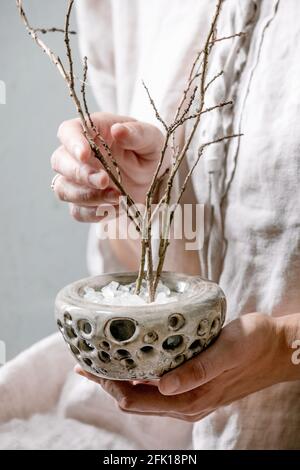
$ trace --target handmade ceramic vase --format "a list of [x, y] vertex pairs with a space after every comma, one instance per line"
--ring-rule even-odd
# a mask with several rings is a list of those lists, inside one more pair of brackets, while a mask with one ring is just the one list
[[133, 283], [137, 277], [136, 273], [109, 274], [92, 277], [75, 282], [62, 289], [57, 296], [55, 306], [57, 324], [71, 352], [82, 368], [95, 375], [116, 380], [156, 379], [207, 348], [218, 335], [225, 320], [226, 302], [224, 293], [217, 284], [199, 277], [165, 272], [160, 279], [173, 291], [178, 292], [177, 301], [171, 298], [167, 303], [159, 304], [153, 303], [135, 306], [121, 306], [93, 303], [84, 298], [84, 287], [90, 287], [99, 290], [113, 280], [123, 284]]

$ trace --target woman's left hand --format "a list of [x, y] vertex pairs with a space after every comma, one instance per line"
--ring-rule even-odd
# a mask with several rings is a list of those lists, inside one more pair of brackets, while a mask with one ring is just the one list
[[243, 316], [233, 321], [224, 327], [218, 339], [206, 350], [179, 367], [163, 376], [156, 385], [134, 384], [128, 382], [107, 380], [96, 377], [84, 371], [77, 366], [76, 372], [98, 383], [113, 397], [117, 400], [119, 406], [123, 411], [137, 414], [167, 416], [192, 422], [198, 421], [221, 406], [227, 405], [252, 393], [277, 383], [300, 378], [299, 366], [293, 365], [291, 360], [293, 352], [291, 348], [292, 335], [300, 329], [289, 328], [291, 335], [287, 334], [286, 322], [281, 319], [294, 317], [289, 322], [295, 322], [299, 327], [299, 314], [286, 317], [274, 318], [258, 313], [252, 313]]

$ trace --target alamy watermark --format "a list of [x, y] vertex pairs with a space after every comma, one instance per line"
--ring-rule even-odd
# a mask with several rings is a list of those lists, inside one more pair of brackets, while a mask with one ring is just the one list
[[6, 104], [6, 85], [4, 81], [0, 80], [0, 104]]
[[291, 346], [293, 350], [294, 348], [295, 350], [292, 355], [291, 359], [293, 364], [295, 365], [299, 365], [300, 363], [300, 339], [298, 339], [294, 341]]
[[6, 346], [5, 342], [0, 340], [0, 366], [4, 365], [6, 362]]
[[[204, 204], [176, 204], [172, 205], [160, 204], [151, 204], [151, 214], [153, 214], [152, 227], [152, 240], [159, 240], [161, 236], [166, 239], [185, 240], [185, 250], [199, 250], [203, 247], [204, 237]], [[129, 218], [127, 214], [130, 209], [128, 209], [126, 197], [119, 197], [119, 206], [109, 205], [102, 205], [98, 207], [97, 216], [102, 217], [101, 226], [99, 223], [97, 235], [99, 239], [123, 239], [138, 240], [142, 235], [137, 231], [134, 217]], [[168, 218], [170, 212], [174, 212], [171, 226], [166, 228], [165, 222]], [[135, 204], [142, 215], [145, 213], [145, 206], [141, 204]], [[147, 226], [144, 226], [144, 233], [147, 233]]]

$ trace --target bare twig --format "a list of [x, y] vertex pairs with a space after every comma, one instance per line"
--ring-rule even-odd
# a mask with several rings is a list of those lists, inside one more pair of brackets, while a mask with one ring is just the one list
[[56, 67], [68, 86], [70, 96], [74, 103], [81, 122], [84, 134], [88, 141], [94, 155], [100, 162], [112, 181], [126, 200], [126, 204], [125, 209], [129, 218], [134, 224], [137, 230], [140, 231], [141, 215], [133, 200], [119, 180], [119, 177], [115, 175], [100, 148], [96, 142], [96, 138], [100, 140], [103, 146], [106, 150], [109, 148], [98, 132], [96, 135], [97, 137], [91, 135], [89, 118], [86, 118], [87, 113], [84, 105], [82, 106], [76, 91], [75, 86], [73, 64], [72, 53], [69, 36], [69, 27], [71, 14], [74, 0], [69, 0], [65, 22], [64, 37], [69, 68], [68, 73], [60, 58], [39, 38], [36, 31], [30, 24], [25, 13], [23, 6], [23, 0], [16, 0], [18, 10], [27, 30], [34, 41], [47, 55], [51, 61]]
[[185, 117], [187, 116], [195, 100], [196, 93], [198, 89], [198, 86], [195, 86], [193, 90], [190, 97], [189, 101], [186, 107], [182, 113], [179, 119], [175, 120], [175, 121], [171, 128], [173, 133], [176, 128], [179, 125], [184, 122]]
[[[161, 237], [160, 242], [159, 263], [157, 268], [157, 272], [161, 272], [163, 267], [166, 255], [167, 249], [169, 245], [169, 233], [168, 233], [174, 217], [175, 211], [185, 191], [192, 174], [198, 164], [200, 159], [203, 155], [205, 148], [211, 145], [219, 143], [223, 141], [228, 140], [242, 136], [242, 134], [232, 134], [225, 136], [221, 137], [209, 142], [202, 144], [198, 150], [198, 154], [196, 159], [192, 166], [188, 172], [183, 182], [176, 202], [173, 206], [169, 211], [169, 215], [168, 222], [165, 226], [163, 235]], [[157, 275], [154, 282], [154, 288], [156, 289], [159, 279]]]
[[65, 20], [65, 24], [64, 39], [66, 47], [66, 51], [69, 64], [69, 85], [71, 89], [72, 90], [69, 91], [74, 92], [74, 80], [73, 63], [72, 52], [70, 44], [69, 34], [69, 30], [70, 18], [72, 10], [74, 4], [74, 0], [69, 0], [69, 2]]
[[86, 98], [86, 85], [88, 70], [88, 60], [86, 56], [84, 58], [83, 74], [83, 78], [81, 87], [81, 91], [83, 102], [85, 112], [88, 118], [88, 120], [91, 128], [91, 130], [92, 128], [97, 135], [97, 132], [93, 121], [89, 112], [89, 111]]
[[209, 113], [214, 110], [219, 109], [223, 107], [228, 106], [233, 104], [233, 101], [224, 101], [226, 102], [222, 102], [216, 105], [205, 109], [201, 111], [198, 111], [195, 113], [187, 116], [182, 119], [182, 118], [173, 125], [172, 130], [174, 130], [178, 127], [182, 125], [187, 121], [193, 119], [194, 119], [204, 114]]
[[[201, 119], [202, 112], [204, 108], [206, 91], [207, 91], [206, 84], [206, 79], [208, 68], [208, 63], [210, 54], [214, 45], [215, 44], [211, 44], [215, 36], [215, 32], [223, 1], [224, 0], [218, 0], [216, 6], [215, 12], [204, 47], [202, 55], [203, 57], [201, 65], [200, 80], [200, 101], [198, 109], [199, 114], [196, 118], [191, 131], [181, 151], [173, 165], [168, 181], [165, 194], [165, 204], [168, 208], [170, 202], [171, 192], [175, 176], [177, 173], [183, 160], [184, 159], [192, 141]], [[168, 245], [165, 240], [161, 237], [159, 248], [159, 263], [155, 275], [154, 287], [156, 290], [160, 277], [164, 262], [166, 250]], [[170, 226], [170, 218], [165, 217], [165, 225]], [[164, 261], [160, 261], [162, 257]], [[164, 226], [163, 230], [165, 230]]]
[[[75, 82], [74, 68], [70, 35], [76, 32], [70, 30], [70, 21], [74, 0], [68, 0], [64, 29], [56, 28], [33, 28], [29, 23], [23, 8], [23, 0], [16, 0], [19, 12], [27, 30], [34, 41], [45, 53], [58, 70], [68, 87], [70, 96], [74, 104], [82, 126], [82, 130], [94, 155], [100, 162], [112, 182], [122, 195], [120, 205], [125, 208], [128, 217], [134, 224], [141, 236], [141, 250], [140, 263], [135, 292], [139, 295], [144, 278], [146, 279], [150, 303], [155, 299], [155, 294], [164, 264], [167, 251], [170, 242], [169, 237], [175, 211], [190, 180], [191, 176], [206, 148], [211, 145], [240, 136], [242, 134], [234, 134], [223, 136], [200, 145], [197, 156], [183, 181], [176, 199], [176, 204], [171, 207], [171, 195], [174, 184], [174, 179], [184, 160], [200, 124], [203, 115], [230, 105], [232, 101], [222, 101], [212, 106], [206, 107], [206, 92], [223, 73], [219, 72], [208, 81], [207, 78], [211, 52], [216, 44], [222, 41], [238, 37], [242, 37], [246, 34], [242, 32], [225, 37], [217, 37], [217, 25], [224, 0], [216, 0], [216, 6], [204, 47], [197, 53], [190, 70], [186, 86], [181, 97], [172, 122], [168, 123], [162, 117], [151, 95], [147, 86], [142, 82], [157, 119], [162, 125], [165, 131], [165, 136], [160, 155], [147, 192], [145, 202], [145, 211], [141, 214], [136, 204], [122, 184], [121, 173], [118, 162], [94, 121], [89, 111], [86, 95], [86, 91], [88, 72], [88, 59], [84, 56], [83, 67], [83, 74], [79, 95]], [[42, 41], [38, 34], [45, 34], [49, 32], [60, 32], [64, 34], [64, 38], [67, 61], [67, 65]], [[158, 261], [156, 269], [153, 264], [152, 241], [152, 225], [154, 218], [163, 205], [162, 226], [160, 233], [158, 253]], [[175, 143], [175, 135], [178, 128], [188, 121], [192, 122], [187, 136], [181, 148]], [[163, 178], [166, 182], [154, 211], [151, 204], [158, 198], [157, 190]], [[169, 169], [162, 171], [167, 166], [165, 162], [170, 153], [172, 147], [173, 158]]]
[[225, 136], [221, 137], [209, 142], [207, 142], [201, 145], [198, 150], [198, 155], [186, 176], [180, 190], [176, 203], [176, 205], [179, 204], [183, 194], [186, 190], [187, 184], [191, 176], [199, 162], [199, 161], [202, 156], [205, 149], [209, 146], [215, 144], [220, 143], [224, 141], [239, 137], [240, 137], [244, 134], [232, 134]]
[[49, 58], [51, 61], [57, 68], [59, 72], [66, 81], [66, 77], [67, 78], [65, 69], [59, 57], [53, 53], [45, 43], [39, 38], [37, 33], [34, 28], [31, 27], [28, 21], [22, 5], [22, 0], [17, 0], [17, 5], [21, 18], [23, 21], [28, 32], [32, 38], [36, 43]]
[[248, 34], [245, 32], [240, 32], [228, 36], [217, 38], [216, 38], [211, 42], [215, 44], [215, 43], [231, 39], [235, 38], [240, 37], [246, 36]]
[[[183, 94], [178, 106], [175, 114], [174, 121], [177, 121], [179, 117], [182, 107], [185, 102], [190, 91], [192, 85], [195, 80], [200, 76], [199, 69], [199, 61], [201, 57], [203, 54], [203, 50], [200, 50], [196, 55], [196, 56], [192, 64], [191, 68], [187, 82], [187, 86], [183, 92]], [[197, 66], [198, 64], [198, 72], [194, 73]]]
[[88, 119], [89, 124], [94, 133], [94, 141], [98, 139], [104, 148], [116, 171], [119, 183], [122, 183], [121, 172], [117, 162], [112, 153], [110, 148], [101, 135], [98, 131], [93, 121], [88, 108], [86, 97], [86, 85], [88, 70], [88, 60], [86, 56], [84, 58], [83, 74], [83, 78], [81, 87], [81, 91], [84, 108], [86, 114]]
[[146, 91], [147, 94], [151, 105], [152, 105], [153, 109], [154, 109], [155, 115], [158, 121], [161, 122], [166, 131], [168, 131], [168, 127], [158, 111], [158, 110], [150, 93], [148, 88], [144, 82], [143, 80], [142, 82], [143, 86]]
[[205, 93], [211, 85], [220, 77], [224, 74], [224, 71], [222, 70], [216, 74], [206, 85], [205, 88]]
[[[36, 28], [35, 27], [34, 32], [39, 33], [45, 34], [49, 33], [53, 33], [58, 32], [63, 33], [66, 31], [62, 28], [57, 28], [53, 27], [51, 28]], [[70, 29], [69, 34], [75, 35], [78, 33], [75, 31]]]

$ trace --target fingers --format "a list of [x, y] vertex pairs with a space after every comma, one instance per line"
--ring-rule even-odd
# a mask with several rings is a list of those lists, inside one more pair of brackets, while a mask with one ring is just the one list
[[[160, 149], [163, 141], [163, 136], [159, 129], [151, 124], [135, 121], [128, 117], [111, 115], [106, 113], [95, 113], [94, 118], [95, 123], [101, 134], [110, 146], [112, 139], [116, 140], [124, 149], [131, 150], [141, 153], [145, 156], [150, 155]], [[82, 126], [79, 119], [64, 121], [59, 127], [57, 136], [68, 152], [78, 160], [82, 162], [86, 162], [90, 160], [91, 154], [91, 150], [87, 140], [83, 133]]]
[[113, 205], [118, 204], [119, 200], [119, 193], [115, 189], [109, 188], [105, 190], [101, 190], [93, 189], [89, 187], [79, 185], [67, 180], [64, 176], [62, 176], [56, 180], [54, 187], [54, 191], [56, 195], [61, 201], [68, 202], [72, 203], [76, 205], [91, 206], [98, 206], [102, 204], [109, 204]]
[[74, 119], [72, 120], [64, 121], [59, 127], [57, 135], [58, 138], [67, 151], [77, 159], [82, 162], [86, 162], [90, 159], [91, 155], [91, 150], [88, 142], [83, 133], [82, 126], [79, 119]]
[[134, 385], [139, 385], [141, 384], [154, 386], [158, 387], [158, 380], [133, 380], [132, 383]]
[[169, 417], [179, 419], [187, 421], [186, 418], [181, 416], [181, 415], [174, 412], [161, 412], [163, 411], [157, 412], [141, 412], [137, 411], [129, 410], [124, 409], [119, 406], [120, 411], [121, 411], [124, 413], [136, 415], [146, 416], [150, 416]]
[[201, 353], [197, 356], [189, 360], [181, 366], [163, 376], [160, 381], [159, 386], [160, 392], [165, 395], [174, 395], [183, 393], [194, 389], [212, 380], [227, 370], [229, 370], [237, 364], [238, 358], [236, 352], [237, 351], [236, 344], [242, 338], [236, 338], [236, 341], [232, 341], [232, 336], [231, 332], [225, 329], [231, 328], [229, 323], [224, 329], [217, 341], [206, 350]]
[[157, 152], [161, 150], [162, 145], [164, 138], [160, 130], [156, 127], [148, 123], [133, 121], [134, 122], [119, 123], [113, 124], [111, 128], [111, 135], [116, 142], [126, 150], [131, 150], [138, 153], [145, 158], [151, 158], [154, 153], [157, 159]]
[[[150, 416], [167, 416], [172, 417], [177, 419], [181, 419], [180, 415], [174, 411], [169, 413], [160, 411], [154, 411], [150, 412], [129, 410], [122, 407], [121, 403], [124, 396], [122, 392], [117, 395], [115, 390], [113, 395], [106, 390], [113, 398], [117, 400], [119, 409], [123, 412], [132, 414]], [[74, 368], [74, 372], [81, 376], [98, 384], [102, 387], [104, 382], [112, 382], [114, 381], [109, 381], [100, 378], [84, 370], [77, 364]], [[117, 382], [120, 384], [125, 384], [125, 391], [126, 389], [126, 384], [129, 382]]]
[[72, 204], [70, 204], [70, 213], [73, 218], [77, 221], [79, 222], [92, 223], [100, 222], [103, 218], [104, 217], [98, 215], [97, 212], [98, 207], [91, 207], [79, 206]]
[[[92, 153], [88, 142], [84, 135], [81, 123], [79, 119], [70, 120], [64, 121], [59, 127], [57, 135], [62, 144], [67, 150], [72, 155], [78, 160], [85, 163], [91, 159]], [[129, 117], [125, 116], [118, 116], [108, 113], [93, 113], [91, 116], [95, 126], [98, 132], [101, 132], [101, 136], [104, 138], [108, 145], [111, 145], [112, 138], [110, 130], [112, 125], [117, 122], [124, 122], [133, 120]]]
[[136, 414], [167, 416], [186, 421], [194, 422], [199, 420], [202, 416], [207, 415], [210, 411], [211, 394], [205, 393], [203, 397], [199, 393], [191, 392], [176, 396], [165, 396], [161, 394], [155, 386], [143, 385], [133, 385], [127, 382], [115, 381], [103, 379], [99, 379], [98, 382], [107, 393], [117, 400], [120, 409], [125, 412]]
[[84, 185], [99, 189], [105, 189], [109, 183], [109, 178], [106, 172], [101, 167], [100, 163], [94, 158], [89, 164], [80, 162], [73, 157], [62, 145], [52, 154], [51, 163], [53, 170], [62, 175], [67, 179], [79, 185]]
[[81, 376], [85, 377], [90, 380], [100, 385], [100, 381], [101, 379], [97, 376], [90, 373], [82, 369], [79, 364], [76, 364], [74, 367], [74, 372]]
[[155, 386], [145, 385], [133, 385], [128, 382], [107, 380], [105, 379], [99, 379], [99, 384], [103, 387], [105, 391], [118, 401], [120, 407], [126, 411], [149, 413], [174, 413], [174, 410], [179, 414], [184, 412], [187, 407], [187, 401], [184, 395], [177, 397], [167, 397], [161, 394]]
[[103, 379], [83, 370], [78, 364], [74, 369], [76, 373], [102, 386], [103, 389], [116, 400], [120, 409], [124, 412], [142, 415], [146, 415], [167, 416], [186, 421], [195, 422], [210, 413], [213, 409], [210, 405], [213, 395], [212, 390], [207, 391], [203, 394], [199, 393], [191, 392], [174, 397], [167, 397], [162, 395], [155, 386], [143, 385], [133, 385], [132, 383], [124, 381], [116, 381]]

